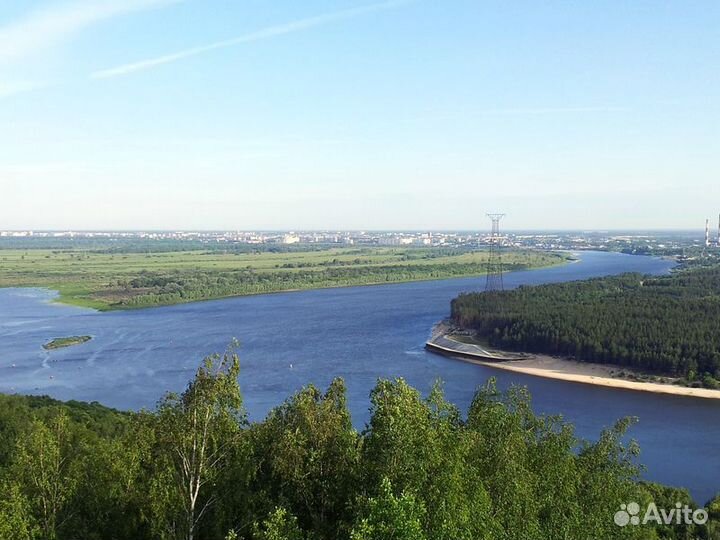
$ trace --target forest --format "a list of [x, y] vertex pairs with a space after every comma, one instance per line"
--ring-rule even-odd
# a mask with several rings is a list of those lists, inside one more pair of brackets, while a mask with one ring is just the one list
[[451, 318], [458, 325], [475, 331], [493, 346], [501, 349], [561, 355], [579, 360], [627, 366], [642, 371], [677, 377], [692, 385], [720, 389], [720, 264], [710, 267], [688, 268], [666, 276], [655, 277], [631, 274], [572, 282], [534, 286], [523, 286], [510, 291], [464, 294], [451, 301]]
[[639, 481], [638, 447], [626, 434], [633, 420], [623, 418], [593, 441], [578, 440], [571, 425], [559, 417], [534, 415], [526, 388], [516, 387], [500, 392], [492, 379], [477, 392], [466, 415], [445, 400], [440, 382], [425, 397], [402, 380], [379, 380], [370, 396], [371, 418], [363, 431], [354, 430], [347, 407], [344, 381], [335, 379], [325, 391], [308, 385], [271, 412], [263, 422], [249, 423], [238, 383], [239, 359], [232, 347], [225, 353], [207, 357], [183, 393], [166, 395], [153, 411], [119, 412], [94, 403], [58, 402], [46, 397], [0, 396], [0, 537], [4, 540], [137, 540], [148, 539], [175, 540], [453, 540], [642, 539], [719, 538], [720, 498], [708, 502], [709, 521], [703, 525], [649, 525], [617, 527], [612, 518], [623, 502], [634, 501], [672, 508], [677, 501], [696, 508], [687, 491]]
[[[457, 263], [435, 264], [371, 265], [339, 263], [332, 266], [324, 262], [321, 269], [284, 264], [284, 269], [293, 268], [298, 270], [293, 272], [279, 271], [258, 272], [252, 269], [245, 269], [222, 272], [212, 271], [168, 271], [154, 274], [144, 273], [132, 279], [117, 282], [117, 291], [121, 294], [112, 302], [112, 307], [135, 307], [177, 303], [204, 299], [230, 296], [354, 285], [364, 285], [457, 277], [482, 274], [485, 270], [484, 263]], [[510, 264], [512, 270], [526, 269], [529, 265], [522, 263]]]

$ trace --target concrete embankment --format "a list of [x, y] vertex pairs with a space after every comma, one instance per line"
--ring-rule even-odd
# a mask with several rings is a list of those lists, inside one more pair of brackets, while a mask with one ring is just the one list
[[477, 344], [460, 342], [455, 340], [443, 333], [439, 333], [426, 342], [426, 347], [431, 350], [438, 353], [472, 359], [477, 359], [495, 362], [502, 362], [520, 360], [526, 360], [533, 357], [532, 355], [521, 353], [510, 353], [491, 350], [484, 348]]

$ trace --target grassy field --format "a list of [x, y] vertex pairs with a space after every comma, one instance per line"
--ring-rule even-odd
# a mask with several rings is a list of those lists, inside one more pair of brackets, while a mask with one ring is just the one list
[[[153, 253], [109, 253], [84, 250], [52, 250], [46, 249], [0, 250], [0, 287], [38, 286], [59, 290], [61, 302], [104, 310], [160, 305], [231, 296], [314, 288], [372, 284], [483, 275], [487, 252], [439, 248], [341, 247], [320, 250], [279, 253], [267, 252], [238, 253], [217, 251], [184, 251]], [[510, 250], [503, 253], [503, 260], [508, 270], [534, 268], [563, 263], [567, 258], [561, 254], [524, 250]]]

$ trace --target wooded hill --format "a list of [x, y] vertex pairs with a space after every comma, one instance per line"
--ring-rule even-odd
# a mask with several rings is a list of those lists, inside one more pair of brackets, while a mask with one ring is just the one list
[[591, 442], [577, 440], [572, 426], [555, 417], [536, 416], [531, 410], [528, 393], [520, 387], [501, 394], [492, 381], [478, 391], [466, 417], [444, 399], [439, 385], [425, 398], [403, 381], [380, 380], [370, 396], [372, 419], [361, 434], [353, 428], [347, 407], [344, 382], [336, 379], [324, 393], [309, 385], [270, 413], [265, 421], [251, 424], [246, 420], [238, 384], [238, 359], [232, 352], [207, 359], [183, 394], [166, 396], [154, 412], [120, 413], [95, 404], [61, 403], [45, 398], [0, 395], [0, 537], [4, 540], [123, 540], [164, 539], [343, 540], [527, 540], [609, 538], [712, 538], [716, 520], [706, 525], [616, 527], [612, 518], [624, 501], [654, 502], [672, 509], [676, 501], [693, 505], [686, 491], [638, 482], [637, 446], [623, 443], [629, 420], [623, 420]]

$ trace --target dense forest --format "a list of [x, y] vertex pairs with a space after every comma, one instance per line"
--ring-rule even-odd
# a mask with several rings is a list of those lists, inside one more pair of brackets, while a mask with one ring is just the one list
[[602, 433], [596, 442], [579, 441], [562, 418], [534, 415], [527, 392], [522, 387], [499, 393], [492, 380], [478, 391], [466, 416], [445, 400], [439, 384], [424, 398], [402, 380], [380, 380], [371, 394], [371, 421], [361, 433], [352, 428], [343, 380], [335, 380], [324, 393], [311, 385], [296, 393], [257, 424], [247, 422], [238, 382], [238, 358], [233, 350], [207, 358], [182, 395], [168, 394], [153, 412], [123, 413], [94, 404], [58, 402], [41, 397], [0, 396], [0, 537], [4, 540], [236, 539], [271, 540], [422, 540], [660, 538], [718, 538], [719, 500], [710, 503], [711, 520], [705, 525], [650, 525], [617, 527], [612, 520], [621, 503], [635, 501], [673, 508], [676, 501], [694, 506], [686, 491], [638, 482], [637, 445], [626, 440], [627, 419]]
[[685, 378], [688, 382], [720, 389], [720, 265], [711, 267], [688, 269], [667, 276], [655, 277], [631, 274], [573, 282], [535, 286], [523, 286], [511, 291], [465, 294], [453, 300], [451, 311], [453, 321], [460, 326], [473, 329], [488, 340], [492, 346], [504, 349], [564, 355], [581, 360], [615, 364]]

